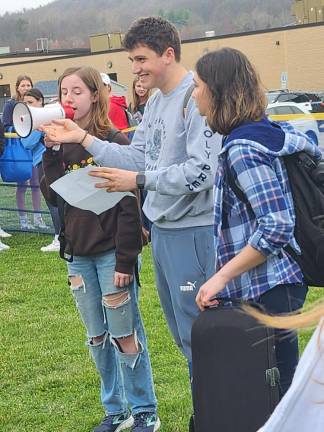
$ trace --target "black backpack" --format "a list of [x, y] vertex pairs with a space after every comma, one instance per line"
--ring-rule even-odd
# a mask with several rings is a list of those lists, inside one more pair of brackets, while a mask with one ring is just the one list
[[[294, 260], [298, 263], [302, 271], [306, 283], [311, 286], [324, 287], [324, 160], [318, 161], [314, 160], [311, 156], [304, 152], [301, 152], [285, 156], [283, 158], [286, 168], [293, 198], [296, 218], [294, 234], [302, 252], [300, 256], [289, 246], [285, 247], [285, 251], [292, 256]], [[242, 191], [236, 184], [230, 171], [227, 166], [226, 173], [227, 180], [229, 185], [237, 197], [249, 207], [251, 207], [247, 199]]]

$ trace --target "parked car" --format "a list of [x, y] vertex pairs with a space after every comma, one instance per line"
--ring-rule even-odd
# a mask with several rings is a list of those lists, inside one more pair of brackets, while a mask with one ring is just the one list
[[284, 102], [292, 102], [302, 106], [306, 108], [310, 112], [319, 113], [324, 112], [324, 103], [321, 98], [319, 94], [310, 92], [293, 91], [283, 90], [276, 90], [274, 91], [270, 91], [266, 93], [267, 98], [269, 103]]
[[[268, 115], [288, 115], [292, 114], [307, 115], [309, 116], [311, 114], [307, 108], [303, 107], [303, 105], [291, 102], [275, 102], [277, 103], [272, 103], [267, 106], [266, 113]], [[320, 134], [317, 122], [309, 117], [300, 118], [289, 120], [287, 121], [297, 129], [309, 136], [317, 146], [320, 142]]]

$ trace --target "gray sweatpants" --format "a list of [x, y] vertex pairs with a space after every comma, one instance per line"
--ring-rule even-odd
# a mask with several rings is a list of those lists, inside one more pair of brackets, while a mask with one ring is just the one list
[[162, 307], [167, 321], [176, 343], [187, 359], [191, 362], [191, 327], [199, 312], [195, 299], [201, 285], [215, 273], [215, 257], [213, 231], [213, 226], [194, 227], [179, 229], [166, 229], [152, 225], [152, 249], [156, 275], [156, 283]]

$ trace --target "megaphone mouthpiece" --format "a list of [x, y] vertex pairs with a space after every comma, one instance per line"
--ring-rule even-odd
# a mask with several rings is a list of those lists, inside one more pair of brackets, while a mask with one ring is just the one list
[[63, 109], [65, 113], [65, 118], [73, 120], [74, 116], [75, 110], [71, 105], [63, 104], [62, 105]]

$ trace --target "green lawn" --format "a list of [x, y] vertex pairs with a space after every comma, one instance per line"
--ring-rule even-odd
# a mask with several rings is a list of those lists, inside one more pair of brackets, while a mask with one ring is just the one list
[[[0, 226], [7, 230], [16, 230], [20, 231], [19, 216], [16, 201], [16, 183], [3, 183], [0, 179]], [[42, 217], [49, 229], [42, 231], [50, 234], [54, 232], [48, 208], [41, 193], [41, 209]], [[26, 213], [28, 218], [31, 223], [33, 222], [33, 211], [31, 187], [28, 185], [26, 189], [25, 196]]]
[[[89, 432], [100, 420], [103, 414], [99, 399], [98, 380], [95, 370], [85, 345], [84, 331], [77, 314], [66, 281], [65, 263], [54, 254], [44, 254], [38, 249], [52, 239], [48, 236], [28, 234], [16, 234], [6, 242], [13, 248], [0, 254], [1, 269], [0, 280], [0, 347], [1, 351], [0, 366], [0, 430], [6, 432]], [[147, 332], [159, 406], [159, 414], [162, 420], [161, 432], [183, 432], [187, 430], [188, 419], [191, 412], [191, 406], [186, 363], [171, 340], [159, 304], [154, 285], [150, 251], [147, 247], [143, 255], [141, 308]], [[312, 301], [321, 295], [322, 290], [311, 290], [310, 297]], [[310, 334], [306, 333], [301, 339], [303, 347]]]

